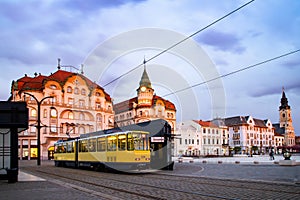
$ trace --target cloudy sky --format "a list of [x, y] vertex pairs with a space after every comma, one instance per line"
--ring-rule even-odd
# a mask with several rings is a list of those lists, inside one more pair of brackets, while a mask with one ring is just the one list
[[[32, 77], [35, 72], [47, 75], [57, 70], [57, 58], [61, 58], [61, 65], [72, 65], [78, 67], [83, 63], [88, 78], [99, 83], [116, 101], [134, 96], [143, 68], [141, 67], [111, 84], [104, 86], [110, 81], [141, 64], [144, 58], [149, 60], [165, 48], [198, 31], [249, 1], [205, 0], [164, 0], [127, 1], [93, 0], [34, 0], [22, 1], [0, 0], [0, 63], [2, 72], [0, 78], [0, 100], [7, 100], [10, 95], [11, 82], [27, 74]], [[175, 102], [181, 120], [192, 118], [207, 120], [224, 113], [220, 111], [213, 112], [214, 107], [224, 107], [226, 116], [251, 115], [255, 118], [268, 119], [277, 124], [279, 118], [278, 110], [283, 85], [292, 110], [293, 122], [296, 134], [300, 136], [300, 52], [252, 68], [217, 80], [213, 83], [205, 83], [209, 79], [229, 73], [293, 51], [300, 49], [300, 0], [256, 0], [238, 11], [195, 35], [189, 40], [166, 53], [146, 63], [148, 73], [156, 93], [158, 95]], [[176, 88], [181, 89], [205, 82], [203, 84], [186, 91], [176, 93]], [[198, 110], [195, 115], [188, 116], [191, 110]], [[100, 74], [93, 78], [93, 70]], [[145, 31], [150, 34], [139, 35]], [[215, 98], [221, 103], [216, 105]], [[110, 56], [110, 60], [102, 60]], [[105, 51], [108, 45], [111, 48]]]

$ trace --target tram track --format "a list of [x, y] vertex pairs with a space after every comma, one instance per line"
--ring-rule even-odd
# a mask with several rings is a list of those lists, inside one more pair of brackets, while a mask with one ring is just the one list
[[[58, 179], [64, 182], [66, 182], [70, 185], [70, 181], [78, 182], [85, 187], [89, 185], [94, 187], [94, 186], [111, 190], [118, 192], [118, 197], [120, 193], [124, 193], [147, 199], [160, 199], [158, 200], [167, 199], [175, 199], [171, 197], [174, 195], [176, 197], [181, 196], [188, 197], [188, 199], [237, 199], [228, 197], [201, 192], [192, 191], [184, 189], [179, 189], [167, 187], [163, 187], [162, 185], [152, 185], [145, 182], [141, 183], [129, 181], [122, 180], [123, 174], [117, 174], [122, 178], [111, 178], [111, 174], [103, 174], [102, 173], [100, 177], [98, 172], [97, 176], [93, 176], [90, 172], [86, 181], [84, 177], [86, 177], [86, 173], [76, 171], [76, 175], [80, 175], [81, 178], [74, 177], [74, 173], [63, 170], [64, 175], [51, 171], [47, 170], [35, 169], [37, 170], [29, 170], [28, 172], [36, 173], [47, 177], [51, 177], [56, 180]], [[135, 188], [135, 191], [129, 190], [129, 188]], [[150, 192], [152, 191], [159, 191], [156, 193]], [[101, 183], [95, 182], [101, 180]], [[74, 188], [73, 184], [70, 186]], [[101, 194], [98, 195], [101, 196]]]
[[[248, 199], [251, 197], [255, 199], [260, 198], [270, 198], [270, 196], [285, 199], [298, 199], [300, 196], [299, 185], [271, 183], [242, 180], [225, 180], [214, 178], [188, 176], [169, 174], [162, 172], [134, 174], [121, 174], [97, 172], [89, 170], [81, 170], [69, 168], [59, 168], [52, 166], [47, 166], [42, 168], [26, 168], [24, 170], [39, 176], [52, 176], [53, 179], [62, 179], [63, 182], [68, 182], [73, 181], [75, 185], [81, 184], [83, 188], [91, 188], [91, 190], [100, 191], [102, 187], [105, 193], [109, 190], [108, 194], [114, 195], [118, 192], [117, 198], [118, 196], [128, 200], [128, 195], [131, 195], [139, 199], [183, 199], [181, 197], [191, 197], [187, 199]], [[92, 187], [98, 187], [95, 189]]]
[[[230, 188], [235, 187], [236, 189], [240, 188], [241, 189], [245, 189], [260, 192], [277, 192], [289, 194], [300, 194], [300, 185], [290, 184], [286, 183], [263, 182], [262, 181], [246, 180], [223, 179], [215, 178], [200, 177], [180, 175], [168, 174], [161, 172], [156, 172], [152, 173], [145, 173], [135, 174], [130, 178], [135, 180], [135, 184], [140, 185], [145, 185], [145, 183], [137, 183], [144, 179], [163, 180], [170, 182], [184, 182], [189, 185], [202, 184], [214, 186], [218, 186], [224, 188]], [[105, 176], [105, 178], [110, 180], [115, 181], [126, 183], [133, 183], [126, 181], [122, 180], [122, 174], [119, 174], [116, 178], [111, 178], [111, 173], [105, 173], [101, 175]], [[97, 178], [98, 174], [94, 176], [90, 174], [89, 177], [93, 177]], [[273, 187], [269, 187], [269, 183], [271, 183]], [[83, 175], [85, 171], [81, 171]], [[161, 187], [158, 188], [161, 189]]]

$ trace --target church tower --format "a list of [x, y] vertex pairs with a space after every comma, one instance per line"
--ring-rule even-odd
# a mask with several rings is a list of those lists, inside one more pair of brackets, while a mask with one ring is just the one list
[[295, 145], [295, 134], [294, 129], [292, 123], [291, 109], [289, 105], [288, 104], [288, 100], [285, 93], [284, 88], [282, 89], [281, 106], [280, 104], [279, 109], [280, 119], [279, 117], [280, 128], [284, 128], [284, 139], [285, 145], [290, 146]]
[[152, 105], [152, 101], [154, 93], [154, 91], [152, 87], [151, 82], [148, 75], [146, 70], [145, 61], [144, 62], [144, 69], [141, 80], [140, 81], [138, 90], [137, 88], [138, 101], [138, 105], [141, 106], [150, 106]]

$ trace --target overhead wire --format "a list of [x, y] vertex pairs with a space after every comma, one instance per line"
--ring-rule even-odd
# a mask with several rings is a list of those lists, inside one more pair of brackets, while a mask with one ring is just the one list
[[148, 60], [144, 60], [143, 63], [140, 64], [123, 74], [112, 80], [104, 85], [102, 86], [105, 87], [109, 85], [123, 77], [135, 70], [142, 66], [148, 62], [156, 58], [172, 49], [178, 45], [184, 42], [189, 39], [198, 34], [204, 30], [212, 26], [222, 20], [226, 18], [236, 12], [250, 4], [256, 0], [252, 0], [248, 2], [239, 7], [232, 11], [220, 18], [214, 21], [208, 25], [203, 28], [202, 28], [190, 35], [176, 43], [172, 45], [164, 50], [153, 56], [149, 59]]
[[243, 71], [256, 67], [269, 62], [280, 59], [281, 58], [294, 54], [300, 52], [300, 49], [297, 49], [284, 54], [282, 54], [278, 56], [262, 61], [252, 65], [246, 66], [248, 67], [241, 68], [237, 70], [213, 78], [193, 85], [179, 90], [172, 92], [161, 96], [163, 97], [167, 96], [184, 91], [201, 85], [214, 81], [218, 79], [226, 77]]

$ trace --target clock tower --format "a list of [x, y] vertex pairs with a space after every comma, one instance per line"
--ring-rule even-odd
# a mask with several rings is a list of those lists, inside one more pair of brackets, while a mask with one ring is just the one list
[[279, 112], [280, 116], [279, 120], [280, 128], [283, 128], [284, 130], [284, 139], [285, 145], [290, 146], [295, 145], [295, 134], [294, 129], [292, 123], [291, 109], [289, 105], [288, 104], [288, 100], [285, 93], [284, 88], [282, 90], [281, 106], [280, 104], [279, 108]]
[[144, 62], [144, 69], [141, 80], [140, 80], [139, 84], [139, 88], [137, 89], [138, 101], [138, 105], [141, 106], [150, 106], [152, 105], [152, 101], [154, 93], [154, 91], [151, 84], [149, 77], [146, 70], [145, 61]]

